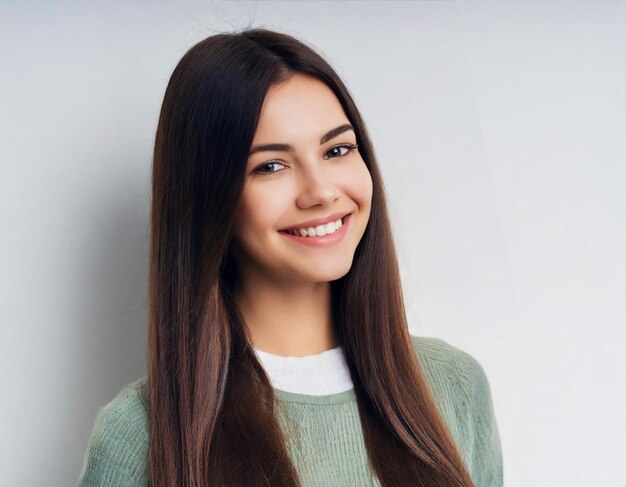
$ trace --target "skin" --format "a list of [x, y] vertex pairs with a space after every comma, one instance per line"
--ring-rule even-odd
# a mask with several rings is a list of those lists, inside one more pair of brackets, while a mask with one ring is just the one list
[[[289, 80], [271, 87], [266, 97], [252, 145], [280, 143], [293, 145], [296, 152], [274, 151], [256, 152], [249, 157], [241, 203], [236, 217], [232, 252], [241, 277], [235, 296], [235, 300], [245, 319], [254, 347], [269, 353], [282, 356], [301, 356], [320, 353], [340, 345], [332, 322], [330, 304], [330, 282], [344, 276], [350, 269], [357, 246], [366, 228], [371, 209], [372, 187], [371, 176], [357, 148], [332, 148], [342, 144], [356, 144], [356, 136], [353, 130], [346, 131], [320, 145], [320, 137], [331, 129], [350, 122], [338, 99], [324, 83], [306, 75], [296, 74]], [[303, 245], [283, 236], [278, 230], [316, 218], [329, 216], [338, 212], [352, 212], [348, 230], [341, 242], [320, 248]], [[261, 165], [259, 173], [253, 171]]]

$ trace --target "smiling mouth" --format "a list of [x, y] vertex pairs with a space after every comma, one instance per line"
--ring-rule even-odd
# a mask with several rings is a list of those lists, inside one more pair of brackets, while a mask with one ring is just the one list
[[298, 237], [312, 238], [325, 236], [334, 234], [335, 233], [342, 229], [345, 224], [346, 219], [352, 214], [348, 213], [341, 218], [335, 221], [320, 225], [286, 230], [279, 230], [279, 233], [289, 234]]

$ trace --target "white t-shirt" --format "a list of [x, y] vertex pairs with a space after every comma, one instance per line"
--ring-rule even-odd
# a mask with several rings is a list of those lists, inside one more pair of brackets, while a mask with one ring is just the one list
[[274, 388], [290, 392], [311, 395], [327, 395], [342, 392], [353, 388], [353, 384], [345, 357], [344, 346], [340, 345], [332, 349], [316, 354], [298, 357], [294, 356], [279, 356], [254, 348], [256, 354], [269, 377]]

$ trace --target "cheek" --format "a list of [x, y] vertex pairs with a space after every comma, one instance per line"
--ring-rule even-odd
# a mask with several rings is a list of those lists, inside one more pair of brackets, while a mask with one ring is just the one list
[[364, 162], [360, 162], [362, 163], [354, 166], [351, 170], [349, 176], [345, 180], [345, 191], [356, 201], [363, 207], [369, 207], [371, 201], [373, 189], [373, 183], [368, 169]]
[[285, 203], [281, 197], [282, 193], [272, 188], [272, 185], [259, 185], [258, 187], [252, 188], [242, 196], [242, 209], [239, 218], [238, 231], [247, 233], [246, 234], [267, 232], [278, 226], [280, 221], [280, 216], [284, 210]]

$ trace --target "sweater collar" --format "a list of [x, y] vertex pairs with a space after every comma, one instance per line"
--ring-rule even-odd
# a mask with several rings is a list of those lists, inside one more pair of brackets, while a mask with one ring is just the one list
[[352, 382], [343, 346], [340, 345], [334, 348], [315, 354], [303, 356], [279, 356], [254, 348], [255, 353], [269, 377], [273, 387], [280, 390], [293, 393], [317, 396], [340, 393], [353, 388]]

